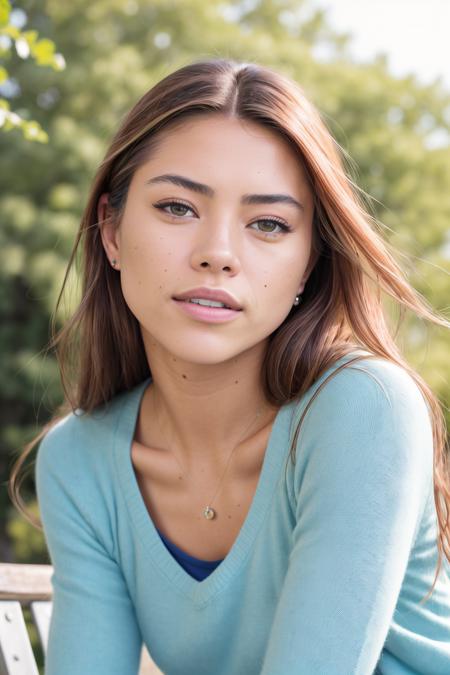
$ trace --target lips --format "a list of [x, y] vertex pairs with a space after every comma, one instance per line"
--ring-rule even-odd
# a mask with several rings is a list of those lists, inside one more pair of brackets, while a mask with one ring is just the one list
[[178, 305], [181, 311], [197, 321], [209, 324], [217, 324], [230, 322], [238, 317], [241, 312], [233, 309], [228, 309], [224, 307], [206, 306], [198, 303], [194, 303], [184, 300], [177, 300], [173, 298], [174, 304]]
[[176, 300], [181, 300], [188, 301], [195, 298], [200, 299], [219, 301], [229, 308], [240, 312], [242, 308], [238, 301], [229, 293], [223, 289], [216, 289], [204, 287], [194, 288], [179, 294], [172, 297]]

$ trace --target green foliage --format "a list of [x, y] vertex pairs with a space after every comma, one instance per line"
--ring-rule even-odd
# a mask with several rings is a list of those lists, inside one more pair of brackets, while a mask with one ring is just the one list
[[[0, 0], [0, 37], [9, 38], [0, 49], [0, 58], [10, 59], [13, 43], [18, 55], [22, 58], [32, 57], [38, 66], [48, 66], [58, 71], [65, 69], [65, 61], [61, 54], [55, 52], [55, 45], [53, 41], [48, 39], [38, 39], [38, 32], [34, 30], [22, 31], [10, 23], [11, 7], [9, 0]], [[42, 143], [48, 143], [48, 136], [39, 123], [33, 120], [29, 121], [16, 112], [11, 111], [9, 102], [4, 98], [0, 97], [0, 128], [5, 132], [18, 128], [22, 131], [23, 135], [26, 140]], [[8, 72], [4, 66], [0, 66], [0, 85], [8, 79]]]
[[[7, 533], [13, 543], [16, 561], [20, 563], [28, 563], [32, 560], [35, 564], [50, 564], [50, 560], [47, 552], [43, 546], [42, 534], [22, 517], [17, 513], [9, 519], [7, 526]], [[39, 517], [39, 511], [36, 500], [28, 507], [35, 517]]]
[[[48, 340], [49, 323], [92, 178], [111, 137], [126, 112], [143, 93], [166, 74], [196, 58], [221, 56], [263, 63], [295, 78], [323, 113], [324, 120], [353, 161], [347, 160], [349, 174], [375, 199], [367, 200], [371, 211], [384, 222], [386, 238], [400, 250], [400, 261], [413, 285], [440, 311], [448, 306], [450, 261], [450, 191], [449, 137], [450, 133], [450, 95], [437, 82], [423, 87], [413, 76], [393, 78], [383, 57], [363, 66], [353, 63], [347, 54], [348, 36], [333, 34], [322, 11], [313, 11], [311, 3], [299, 0], [269, 0], [246, 2], [211, 0], [71, 0], [22, 0], [29, 24], [49, 38], [39, 42], [36, 31], [24, 37], [36, 62], [11, 56], [7, 70], [23, 87], [16, 104], [20, 112], [30, 110], [37, 123], [49, 130], [49, 144], [29, 143], [19, 135], [3, 134], [0, 167], [4, 187], [0, 199], [0, 309], [3, 319], [0, 325], [0, 439], [3, 483], [12, 458], [48, 418], [63, 396], [54, 357], [41, 354]], [[408, 357], [444, 402], [449, 400], [448, 333], [410, 317], [400, 337]], [[6, 513], [11, 525], [0, 536], [12, 543], [16, 559], [42, 557], [44, 550], [19, 523], [6, 495], [0, 499], [0, 512]], [[62, 79], [51, 67], [39, 69], [36, 78], [36, 64], [55, 65], [54, 42], [60, 45], [68, 64]], [[4, 27], [8, 22], [9, 2], [0, 0], [0, 17]], [[77, 301], [77, 278], [72, 278], [70, 308]], [[33, 498], [33, 483], [28, 479], [25, 494]]]
[[0, 0], [0, 28], [2, 28], [8, 24], [9, 15], [10, 15], [11, 8], [9, 0]]

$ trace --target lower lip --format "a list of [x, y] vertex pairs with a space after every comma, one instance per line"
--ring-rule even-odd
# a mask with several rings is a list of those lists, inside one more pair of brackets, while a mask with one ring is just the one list
[[174, 302], [179, 305], [182, 310], [188, 314], [198, 319], [212, 323], [221, 323], [237, 317], [241, 312], [243, 310], [237, 310], [222, 308], [210, 307], [189, 302], [177, 300], [174, 299]]

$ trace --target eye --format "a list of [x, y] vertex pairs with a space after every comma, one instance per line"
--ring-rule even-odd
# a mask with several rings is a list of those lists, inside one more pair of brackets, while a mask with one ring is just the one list
[[292, 227], [285, 222], [280, 219], [268, 218], [266, 219], [260, 219], [250, 224], [254, 225], [258, 223], [268, 223], [277, 226], [281, 228], [281, 232], [258, 230], [267, 237], [272, 238], [276, 237], [283, 232], [288, 232], [292, 231]]
[[187, 214], [185, 213], [171, 213], [164, 210], [168, 207], [174, 206], [181, 210], [186, 209], [192, 211], [191, 207], [180, 201], [172, 200], [153, 205], [158, 209], [169, 215], [177, 217], [181, 217]]
[[[254, 225], [258, 223], [268, 223], [281, 229], [278, 231], [271, 231], [257, 230], [267, 238], [277, 238], [282, 232], [289, 232], [293, 229], [289, 224], [282, 220], [277, 218], [264, 218], [253, 222], [249, 225]], [[176, 200], [172, 200], [154, 204], [154, 207], [175, 218], [186, 216], [186, 213], [169, 212], [164, 209], [168, 208], [170, 209], [174, 207], [183, 211], [187, 210], [193, 212], [193, 209], [187, 204], [181, 201]]]

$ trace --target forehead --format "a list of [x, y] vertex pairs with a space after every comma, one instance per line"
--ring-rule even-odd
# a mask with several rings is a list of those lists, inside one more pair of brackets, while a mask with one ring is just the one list
[[280, 132], [253, 121], [216, 114], [194, 116], [171, 123], [158, 133], [156, 144], [148, 160], [141, 169], [147, 173], [161, 169], [173, 172], [175, 167], [191, 172], [193, 178], [201, 179], [210, 184], [214, 177], [219, 181], [223, 178], [235, 177], [236, 182], [243, 180], [263, 184], [267, 187], [293, 190], [308, 183], [308, 179], [300, 153]]

